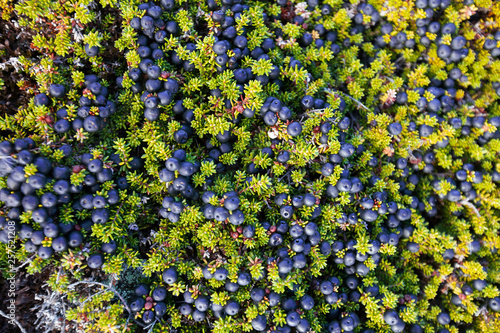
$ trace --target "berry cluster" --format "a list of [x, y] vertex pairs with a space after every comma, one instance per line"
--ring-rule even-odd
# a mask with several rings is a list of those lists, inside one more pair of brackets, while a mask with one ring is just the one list
[[[197, 200], [199, 197], [199, 192], [193, 188], [192, 184], [190, 183], [192, 175], [199, 170], [199, 163], [194, 161], [194, 163], [186, 161], [186, 153], [184, 149], [179, 149], [174, 151], [172, 157], [165, 161], [165, 168], [161, 169], [159, 173], [159, 177], [161, 181], [169, 184], [168, 189], [169, 194], [173, 196], [180, 194], [186, 199]], [[164, 209], [159, 212], [163, 217], [167, 218], [167, 214], [173, 223], [178, 220], [178, 216], [184, 208], [181, 202], [175, 202], [174, 197], [165, 197], [162, 204]]]
[[[0, 241], [6, 244], [9, 240], [8, 230], [23, 241], [25, 250], [29, 253], [35, 253], [42, 259], [48, 259], [56, 252], [63, 252], [71, 248], [81, 248], [84, 238], [84, 232], [91, 233], [93, 223], [103, 224], [109, 220], [109, 207], [119, 202], [119, 190], [127, 189], [128, 183], [124, 177], [113, 177], [112, 164], [121, 162], [117, 155], [112, 156], [112, 160], [104, 163], [102, 159], [94, 159], [91, 154], [86, 153], [78, 157], [82, 164], [76, 164], [71, 168], [53, 163], [47, 158], [37, 154], [35, 143], [31, 138], [18, 139], [13, 142], [7, 141], [0, 142], [0, 170], [3, 177], [7, 177], [7, 187], [0, 190], [0, 201], [4, 202], [7, 214], [0, 218]], [[75, 211], [89, 211], [90, 217], [80, 222], [71, 221], [61, 222], [59, 214], [65, 205], [71, 205]], [[99, 252], [90, 256], [87, 261], [90, 268], [98, 268], [102, 266], [104, 257]], [[101, 244], [101, 252], [109, 254], [116, 252], [117, 246], [115, 240]], [[57, 148], [69, 159], [72, 155], [72, 148], [68, 145]], [[83, 174], [82, 182], [75, 186], [72, 176]], [[116, 188], [106, 189], [101, 186], [106, 182], [108, 188], [110, 181], [115, 183], [111, 186]], [[36, 222], [33, 226], [27, 223], [27, 219]]]
[[141, 318], [143, 322], [147, 325], [152, 323], [156, 319], [154, 318], [162, 319], [165, 315], [167, 311], [167, 306], [165, 302], [166, 298], [168, 294], [166, 289], [163, 287], [158, 287], [152, 290], [151, 291], [147, 284], [140, 284], [135, 287], [134, 293], [137, 298], [129, 304], [130, 310], [136, 313], [144, 310]]
[[[87, 32], [83, 46], [74, 48], [98, 75], [88, 73], [88, 66], [72, 72], [73, 90], [65, 63], [52, 56], [39, 66], [28, 66], [32, 61], [22, 57], [23, 68], [34, 67], [40, 91], [26, 109], [0, 119], [0, 130], [11, 130], [12, 136], [0, 143], [0, 247], [14, 238], [23, 261], [33, 256], [28, 272], [38, 272], [42, 266], [61, 262], [61, 278], [72, 280], [110, 278], [109, 290], [70, 307], [69, 316], [95, 332], [130, 325], [152, 331], [309, 333], [314, 332], [497, 332], [500, 320], [499, 258], [500, 134], [500, 72], [498, 19], [500, 7], [489, 0], [286, 1], [207, 0], [197, 3], [169, 0], [139, 4], [118, 0], [122, 34], [110, 45], [111, 33]], [[117, 49], [127, 61], [114, 67], [98, 62]], [[46, 63], [61, 64], [57, 72], [46, 68]], [[111, 16], [102, 15], [100, 20], [113, 27]]]
[[[105, 119], [116, 112], [116, 104], [108, 99], [108, 89], [99, 83], [99, 78], [95, 75], [86, 75], [84, 83], [86, 87], [83, 91], [83, 93], [79, 100], [80, 107], [77, 110], [77, 117], [71, 123], [71, 127], [76, 131], [82, 128], [89, 133], [94, 133], [102, 130], [105, 125]], [[67, 133], [70, 129], [70, 122], [67, 120], [68, 114], [66, 109], [62, 108], [57, 111], [57, 117], [59, 120], [54, 124], [54, 128], [57, 133]]]

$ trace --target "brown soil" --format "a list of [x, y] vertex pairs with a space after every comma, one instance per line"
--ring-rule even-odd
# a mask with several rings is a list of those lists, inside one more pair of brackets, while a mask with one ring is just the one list
[[[40, 302], [35, 300], [35, 293], [43, 294], [42, 286], [48, 278], [50, 274], [51, 269], [44, 269], [42, 272], [34, 275], [30, 275], [23, 271], [18, 273], [16, 277], [16, 294], [15, 298], [16, 310], [16, 318], [27, 332], [37, 332], [33, 323], [37, 320], [36, 313], [31, 308]], [[10, 301], [8, 294], [9, 285], [7, 281], [0, 277], [0, 304], [0, 308], [4, 313], [8, 312], [7, 307]], [[18, 328], [9, 324], [5, 318], [0, 316], [0, 325], [2, 333], [21, 332]]]

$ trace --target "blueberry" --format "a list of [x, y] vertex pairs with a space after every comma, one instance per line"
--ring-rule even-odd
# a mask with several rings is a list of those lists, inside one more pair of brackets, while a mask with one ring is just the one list
[[195, 303], [195, 299], [192, 297], [192, 293], [188, 291], [187, 291], [183, 293], [183, 298], [185, 303], [189, 304], [193, 304]]
[[271, 292], [268, 296], [269, 304], [272, 307], [274, 307], [280, 304], [281, 298], [279, 294], [274, 292]]
[[451, 23], [448, 23], [444, 24], [441, 30], [441, 33], [444, 34], [455, 34], [456, 30], [456, 28], [455, 24]]
[[293, 262], [290, 258], [286, 258], [279, 262], [278, 265], [278, 271], [283, 274], [287, 274], [292, 270], [293, 266]]
[[238, 285], [243, 286], [245, 286], [251, 283], [251, 276], [250, 274], [246, 272], [239, 273], [237, 281]]
[[451, 319], [448, 313], [442, 312], [437, 316], [437, 320], [439, 324], [444, 326], [447, 325], [451, 322]]
[[32, 241], [34, 245], [41, 245], [42, 241], [46, 238], [45, 237], [43, 230], [34, 230], [31, 236], [31, 241]]
[[154, 321], [155, 317], [155, 315], [153, 311], [151, 310], [147, 310], [142, 314], [142, 318], [143, 322], [147, 325], [152, 323]]
[[21, 202], [24, 210], [27, 211], [32, 211], [36, 209], [40, 203], [40, 202], [37, 196], [33, 195], [27, 195], [23, 197]]
[[337, 186], [336, 184], [337, 189], [341, 192], [348, 192], [350, 191], [352, 187], [352, 183], [349, 179], [345, 178], [340, 178], [337, 182]]
[[34, 244], [31, 240], [27, 240], [24, 244], [24, 246], [25, 250], [29, 253], [34, 253], [38, 251], [38, 246]]
[[281, 245], [283, 242], [283, 237], [282, 235], [278, 233], [273, 233], [269, 239], [269, 246], [274, 247]]
[[170, 285], [176, 282], [178, 278], [178, 274], [176, 269], [175, 267], [171, 267], [165, 270], [164, 270], [162, 275], [163, 279], [164, 282]]
[[292, 203], [293, 207], [295, 207], [299, 208], [303, 206], [304, 201], [304, 197], [300, 195], [296, 195], [292, 197]]
[[283, 218], [288, 219], [292, 218], [294, 211], [292, 206], [282, 206], [280, 209], [280, 213]]
[[354, 146], [349, 143], [341, 143], [341, 147], [338, 154], [343, 158], [347, 158], [353, 155], [355, 151], [355, 150]]
[[83, 241], [83, 237], [81, 232], [74, 230], [76, 231], [72, 231], [68, 236], [68, 244], [69, 246], [74, 248], [79, 246], [81, 245]]
[[103, 243], [101, 246], [101, 251], [108, 254], [113, 254], [115, 253], [117, 249], [117, 245], [115, 241], [113, 240], [109, 240], [111, 241], [107, 243]]
[[486, 50], [491, 50], [495, 48], [497, 43], [497, 41], [493, 39], [487, 39], [484, 41], [483, 48]]
[[234, 225], [239, 225], [243, 223], [245, 218], [244, 214], [240, 210], [236, 210], [231, 212], [228, 218], [229, 222]]
[[479, 290], [477, 291], [482, 291], [487, 285], [486, 281], [478, 279], [477, 279], [473, 281], [473, 285], [474, 289]]
[[225, 281], [229, 273], [228, 270], [222, 267], [218, 268], [217, 268], [214, 274], [214, 278], [219, 281]]
[[106, 223], [109, 219], [109, 210], [106, 208], [102, 208], [98, 209], [95, 209], [93, 210], [91, 215], [92, 219], [93, 222], [97, 224], [102, 224]]
[[134, 29], [137, 30], [141, 29], [141, 21], [139, 17], [135, 17], [133, 18], [132, 18], [130, 22], [130, 26]]
[[305, 110], [312, 109], [314, 105], [314, 99], [312, 96], [308, 95], [307, 95], [302, 98], [300, 103], [302, 108], [303, 109]]
[[388, 128], [389, 133], [396, 136], [400, 134], [402, 131], [402, 125], [399, 123], [393, 123], [389, 125]]
[[34, 104], [35, 106], [39, 106], [48, 105], [50, 101], [46, 94], [42, 93], [40, 93], [34, 97]]
[[[342, 331], [342, 329], [338, 321], [333, 321], [329, 323], [327, 327], [328, 333], [341, 333]], [[334, 302], [330, 303], [328, 304], [331, 304], [336, 303]]]
[[158, 19], [161, 15], [162, 14], [162, 10], [160, 6], [159, 6], [154, 5], [147, 9], [146, 13], [154, 19]]
[[258, 316], [251, 321], [251, 322], [253, 329], [260, 332], [265, 330], [267, 325], [267, 320], [265, 315], [258, 315]]
[[446, 197], [449, 201], [454, 202], [458, 202], [460, 200], [461, 196], [461, 195], [460, 191], [456, 190], [451, 190], [447, 193]]
[[155, 306], [154, 305], [154, 310], [156, 317], [160, 318], [164, 316], [167, 310], [167, 307], [165, 303], [163, 302], [157, 302]]
[[214, 211], [214, 217], [217, 221], [222, 222], [223, 222], [229, 217], [229, 213], [226, 209], [221, 207], [217, 207]]
[[300, 123], [298, 122], [291, 122], [287, 127], [287, 132], [290, 136], [295, 137], [301, 134], [302, 132], [302, 127]]
[[224, 202], [224, 206], [227, 210], [232, 211], [236, 210], [238, 207], [240, 203], [240, 199], [236, 196], [232, 196], [230, 197], [225, 199]]
[[101, 129], [103, 124], [102, 122], [102, 118], [98, 116], [89, 116], [84, 119], [83, 124], [85, 131], [92, 133], [96, 132]]
[[87, 168], [90, 172], [95, 173], [96, 173], [100, 172], [103, 168], [103, 163], [102, 161], [98, 159], [95, 159], [88, 162]]
[[418, 246], [420, 245], [414, 242], [408, 242], [406, 246], [406, 247], [411, 253], [415, 253], [419, 252], [420, 247]]
[[492, 311], [496, 312], [500, 312], [500, 297], [496, 297], [488, 300], [488, 306]]
[[192, 312], [192, 308], [189, 304], [183, 303], [179, 308], [180, 313], [183, 315], [187, 316], [191, 314]]
[[301, 308], [307, 311], [312, 309], [314, 306], [314, 299], [310, 296], [306, 294], [307, 295], [302, 296], [299, 301]]
[[210, 302], [209, 302], [208, 298], [207, 298], [203, 296], [198, 296], [194, 302], [195, 306], [195, 308], [199, 311], [204, 312], [208, 310]]
[[304, 232], [304, 230], [299, 224], [295, 224], [290, 228], [289, 232], [291, 237], [293, 238], [297, 238], [301, 236]]
[[399, 320], [400, 319], [397, 312], [394, 310], [389, 310], [385, 312], [383, 316], [384, 320], [387, 324], [391, 326], [396, 324]]
[[48, 90], [50, 95], [55, 98], [63, 98], [65, 95], [65, 86], [61, 84], [51, 84]]
[[38, 249], [37, 253], [40, 258], [44, 260], [48, 259], [53, 256], [54, 251], [52, 247], [48, 247], [40, 246]]
[[264, 116], [264, 122], [269, 126], [274, 126], [276, 123], [278, 119], [278, 117], [275, 112], [268, 111]]
[[52, 240], [52, 247], [55, 251], [60, 252], [67, 250], [68, 246], [68, 244], [66, 239], [64, 236], [60, 236], [55, 238]]
[[26, 224], [22, 224], [21, 227], [21, 229], [19, 231], [19, 237], [22, 239], [30, 239], [33, 233], [33, 228], [30, 226]]
[[355, 322], [352, 316], [348, 315], [350, 316], [343, 317], [340, 322], [340, 325], [344, 331], [349, 332], [353, 331], [355, 327]]
[[420, 136], [424, 138], [429, 136], [433, 133], [434, 129], [432, 126], [426, 125], [424, 124], [420, 126], [419, 131]]
[[145, 84], [145, 87], [148, 92], [152, 93], [158, 91], [162, 88], [162, 84], [160, 80], [156, 79], [148, 79]]
[[240, 306], [236, 301], [231, 300], [229, 301], [228, 301], [224, 307], [224, 311], [230, 316], [234, 316], [235, 315], [239, 312]]
[[44, 226], [43, 232], [46, 237], [54, 238], [57, 237], [60, 231], [59, 227], [57, 224], [53, 223], [49, 223]]
[[287, 315], [286, 317], [286, 321], [287, 325], [291, 327], [295, 327], [299, 324], [300, 320], [300, 317], [298, 313], [294, 311], [290, 311]]
[[225, 41], [217, 41], [213, 46], [213, 48], [212, 48], [215, 54], [220, 55], [225, 54], [228, 49], [227, 45]]
[[87, 56], [92, 57], [93, 57], [97, 56], [100, 50], [99, 51], [99, 47], [95, 46], [92, 46], [92, 48], [89, 44], [85, 44], [84, 50]]
[[90, 268], [95, 269], [97, 269], [101, 267], [103, 263], [104, 258], [102, 255], [102, 254], [97, 253], [89, 256], [87, 260], [87, 264]]
[[250, 292], [250, 296], [252, 300], [256, 303], [258, 303], [263, 299], [265, 295], [265, 291], [263, 289], [259, 288], [253, 288]]
[[181, 130], [177, 130], [174, 134], [174, 139], [177, 143], [184, 144], [186, 143], [189, 137], [188, 133], [183, 129], [179, 129]]

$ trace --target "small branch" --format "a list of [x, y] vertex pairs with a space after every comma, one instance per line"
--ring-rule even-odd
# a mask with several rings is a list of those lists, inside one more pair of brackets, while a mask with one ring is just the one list
[[329, 93], [338, 93], [343, 95], [349, 98], [353, 101], [357, 103], [358, 105], [359, 106], [363, 108], [368, 111], [372, 111], [371, 110], [358, 100], [345, 93], [341, 91], [338, 91], [334, 92], [329, 89], [325, 89], [326, 92]]
[[479, 217], [481, 217], [481, 216], [478, 210], [472, 203], [467, 200], [461, 200], [463, 201], [459, 201], [458, 203], [466, 206], [473, 210], [475, 214]]
[[326, 110], [326, 108], [323, 108], [319, 109], [312, 109], [304, 113], [307, 114], [313, 113], [317, 112], [320, 112]]
[[22, 333], [27, 333], [26, 331], [18, 321], [14, 318], [12, 318], [10, 317], [1, 310], [0, 309], [0, 314], [3, 318], [4, 317], [9, 320], [14, 322], [18, 327]]
[[[62, 327], [61, 328], [61, 333], [64, 333], [66, 328], [66, 319], [64, 318]], [[63, 313], [66, 314], [66, 308], [64, 304], [64, 301], [62, 304], [63, 309]]]
[[265, 202], [267, 207], [269, 208], [267, 209], [272, 209], [272, 208], [269, 204], [267, 200], [264, 200], [264, 202]]
[[116, 212], [115, 216], [112, 222], [112, 223], [116, 223], [115, 222], [120, 211], [124, 203], [124, 201], [122, 201], [117, 211]]
[[[127, 326], [130, 318], [134, 316], [134, 315], [129, 306], [122, 296], [112, 287], [102, 283], [93, 281], [79, 281], [68, 286], [68, 288], [71, 288], [81, 284], [94, 285], [99, 285], [104, 287], [108, 289], [114, 293], [120, 300], [129, 314], [129, 318], [127, 320]], [[142, 327], [146, 327], [141, 323], [133, 319], [134, 322], [138, 325]]]
[[431, 174], [437, 177], [444, 177], [453, 176], [453, 173], [449, 172], [446, 172], [442, 173], [433, 173]]
[[150, 325], [150, 326], [144, 328], [149, 328], [148, 333], [151, 333], [152, 332], [155, 325], [158, 321], [158, 318], [155, 318], [155, 321], [151, 324]]
[[18, 270], [28, 264], [32, 262], [32, 260], [37, 256], [35, 255], [32, 256], [25, 261], [24, 263], [17, 267], [17, 271]]
[[109, 289], [111, 291], [121, 300], [124, 305], [125, 308], [129, 314], [132, 314], [132, 312], [127, 303], [121, 295], [112, 287], [102, 283], [93, 281], [78, 281], [80, 282], [76, 282], [68, 286], [68, 288], [71, 288], [81, 284], [99, 285]]
[[364, 108], [365, 110], [370, 111], [371, 111], [370, 109], [363, 104], [358, 100], [354, 98], [347, 94], [343, 93], [341, 93], [345, 96], [356, 102], [358, 105], [359, 106]]
[[279, 178], [278, 182], [282, 182], [280, 181], [287, 176], [291, 171], [291, 169], [290, 169], [284, 174], [286, 175], [284, 175], [280, 178]]

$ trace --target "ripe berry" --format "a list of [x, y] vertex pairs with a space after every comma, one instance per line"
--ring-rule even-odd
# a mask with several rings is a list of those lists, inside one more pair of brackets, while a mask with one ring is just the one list
[[191, 314], [192, 312], [192, 308], [189, 304], [183, 303], [179, 308], [181, 314], [187, 316]]
[[155, 315], [153, 311], [149, 310], [148, 310], [144, 312], [142, 316], [142, 319], [146, 325], [152, 323], [154, 321]]
[[500, 312], [500, 297], [496, 297], [491, 299], [488, 301], [488, 306], [492, 311], [496, 312]]
[[387, 324], [391, 326], [396, 324], [399, 320], [400, 319], [397, 312], [394, 310], [389, 310], [385, 312], [383, 316], [384, 320]]
[[52, 240], [52, 247], [55, 251], [60, 252], [67, 250], [68, 246], [68, 244], [66, 239], [64, 236], [60, 236], [55, 238]]
[[87, 264], [90, 268], [95, 269], [99, 268], [102, 266], [104, 259], [105, 258], [101, 255], [103, 254], [96, 253], [89, 256], [89, 257], [87, 260]]
[[170, 285], [176, 282], [178, 278], [178, 274], [176, 268], [174, 267], [170, 267], [164, 271], [162, 275], [163, 279], [164, 282]]
[[451, 319], [448, 313], [442, 312], [437, 316], [437, 319], [438, 323], [444, 326], [449, 324], [451, 321]]
[[87, 56], [92, 57], [96, 57], [99, 52], [99, 47], [95, 46], [92, 46], [92, 48], [89, 44], [85, 44], [84, 50]]
[[251, 321], [252, 326], [254, 330], [259, 331], [263, 331], [266, 329], [267, 323], [267, 319], [265, 315], [259, 315]]
[[312, 309], [314, 306], [314, 300], [311, 296], [307, 295], [305, 295], [301, 297], [299, 301], [302, 308], [303, 309], [307, 311]]
[[389, 133], [395, 136], [399, 135], [402, 131], [402, 125], [399, 123], [393, 123], [389, 125], [388, 128]]
[[113, 240], [111, 240], [111, 241], [107, 243], [103, 243], [101, 246], [101, 251], [108, 254], [113, 254], [115, 253], [117, 249], [117, 245], [115, 241]]
[[222, 267], [218, 268], [217, 268], [214, 274], [214, 278], [219, 281], [225, 281], [229, 273], [228, 270]]
[[302, 127], [300, 123], [298, 122], [291, 122], [287, 127], [287, 132], [290, 136], [295, 137], [301, 134], [302, 132]]
[[290, 311], [287, 315], [286, 317], [286, 321], [287, 325], [291, 327], [295, 327], [299, 324], [300, 320], [300, 317], [298, 313], [294, 311]]
[[53, 256], [54, 251], [52, 247], [48, 247], [40, 246], [37, 253], [40, 258], [46, 260], [44, 259], [48, 259]]
[[65, 93], [65, 86], [61, 84], [51, 84], [48, 90], [50, 95], [55, 98], [60, 98], [64, 97]]

